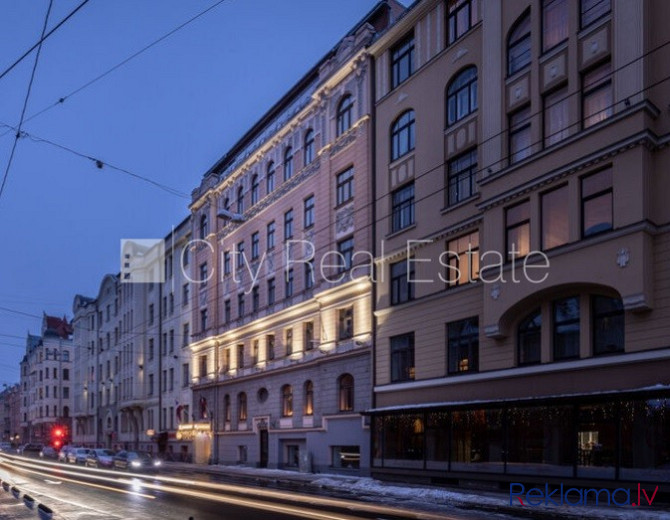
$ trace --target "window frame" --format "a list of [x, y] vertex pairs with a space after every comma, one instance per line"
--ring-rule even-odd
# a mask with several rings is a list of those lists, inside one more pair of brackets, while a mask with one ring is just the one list
[[[613, 181], [613, 172], [612, 165], [608, 167], [588, 174], [580, 177], [580, 207], [581, 211], [580, 218], [580, 232], [582, 240], [588, 238], [612, 231], [614, 228], [614, 204]], [[586, 205], [591, 202], [604, 197], [609, 197], [609, 206], [610, 218], [609, 227], [587, 233], [585, 227]], [[610, 181], [607, 188], [600, 189], [584, 197], [584, 182], [588, 179], [592, 178], [598, 175], [602, 175], [607, 173], [610, 175]]]
[[285, 182], [291, 179], [293, 175], [293, 151], [291, 146], [287, 146], [284, 152], [283, 173], [283, 178], [284, 182]]
[[415, 334], [414, 331], [389, 337], [390, 357], [390, 377], [391, 383], [410, 381], [415, 380]]
[[[569, 37], [570, 5], [570, 0], [542, 0], [541, 6], [541, 43], [542, 53], [546, 53], [565, 42]], [[551, 29], [547, 14], [556, 14], [564, 16], [564, 24], [563, 29], [558, 31], [563, 33], [561, 38], [555, 41], [546, 39], [551, 35]], [[549, 8], [555, 9], [555, 12]]]
[[[476, 178], [478, 163], [477, 148], [475, 147], [450, 159], [447, 163], [446, 180], [447, 190], [446, 203], [447, 207], [451, 207], [469, 199], [477, 194], [477, 187]], [[462, 181], [467, 181], [469, 192], [465, 195], [460, 195], [459, 191], [459, 187]], [[469, 159], [469, 164], [456, 171], [451, 171], [453, 167], [465, 159]], [[452, 184], [456, 189], [455, 200], [452, 200]]]
[[[586, 1], [584, 0], [580, 0], [579, 5], [579, 11], [580, 29], [586, 28], [592, 25], [598, 21], [610, 15], [612, 6], [611, 5], [611, 0], [597, 0], [590, 8], [584, 9]], [[606, 4], [610, 7], [607, 10], [596, 16], [592, 18], [588, 18], [585, 22], [584, 14], [591, 10], [596, 6], [600, 4]]]
[[[521, 16], [519, 16], [510, 29], [508, 34], [506, 43], [507, 59], [507, 75], [510, 77], [524, 70], [529, 67], [532, 61], [532, 43], [531, 39], [532, 31], [532, 27], [531, 12], [529, 7]], [[528, 54], [527, 58], [523, 59], [521, 64], [513, 62], [513, 55], [512, 51], [523, 47], [524, 49], [520, 56]], [[523, 28], [527, 22], [528, 28], [526, 32], [517, 34], [517, 31]], [[529, 47], [525, 49], [526, 44]]]
[[354, 241], [353, 235], [352, 235], [337, 242], [337, 252], [339, 253], [338, 260], [342, 262], [338, 267], [337, 273], [343, 273], [349, 270], [353, 267]]
[[294, 237], [293, 230], [293, 208], [291, 208], [284, 213], [284, 242]]
[[[508, 160], [510, 165], [516, 164], [531, 156], [533, 147], [532, 138], [532, 116], [530, 104], [515, 110], [508, 115]], [[527, 135], [529, 145], [522, 148], [516, 149], [514, 148], [515, 139], [522, 135]]]
[[[406, 258], [396, 262], [389, 264], [390, 282], [390, 306], [399, 305], [414, 300], [414, 285], [412, 281], [415, 273], [414, 268], [414, 262], [410, 259]], [[404, 287], [402, 282], [403, 278], [406, 282], [406, 287]]]
[[[456, 375], [470, 373], [475, 373], [479, 371], [479, 324], [478, 315], [460, 320], [453, 321], [446, 324], [447, 346], [447, 371], [449, 375]], [[452, 369], [454, 362], [453, 356], [457, 347], [458, 353], [462, 355], [464, 346], [467, 351], [467, 358], [459, 356], [460, 360], [456, 359], [456, 369]], [[466, 326], [470, 327], [474, 330], [467, 334], [463, 333]], [[467, 359], [467, 365], [462, 363]], [[458, 342], [458, 345], [453, 345], [454, 342]]]
[[346, 93], [348, 94], [343, 95], [337, 106], [336, 117], [336, 137], [339, 137], [352, 128], [353, 122], [353, 110], [354, 104], [353, 95]]
[[314, 226], [315, 206], [315, 195], [311, 194], [303, 200], [303, 221], [304, 229], [310, 228]]
[[[593, 293], [590, 297], [591, 323], [591, 335], [592, 353], [594, 357], [613, 354], [620, 354], [625, 352], [625, 311], [621, 299]], [[599, 343], [597, 340], [599, 329], [597, 322], [614, 319], [619, 318], [621, 323], [621, 344], [613, 349], [609, 348], [601, 349], [597, 348]], [[597, 300], [606, 300], [604, 299], [617, 302], [619, 308], [614, 310], [600, 311], [597, 310]], [[614, 328], [607, 326], [608, 329]]]
[[338, 412], [352, 412], [355, 407], [355, 381], [353, 376], [348, 373], [338, 376]]
[[[608, 59], [590, 68], [583, 73], [581, 77], [581, 122], [583, 131], [611, 118], [614, 114], [614, 92], [612, 62]], [[608, 93], [608, 103], [604, 108], [594, 113], [587, 115], [585, 110], [586, 102], [602, 92]], [[589, 76], [597, 76], [598, 73], [606, 69], [610, 70], [600, 78], [588, 83]], [[602, 113], [602, 119], [593, 119], [600, 117]], [[586, 120], [594, 120], [591, 122]]]
[[312, 163], [315, 157], [314, 155], [315, 149], [315, 138], [314, 129], [310, 128], [305, 131], [304, 137], [304, 143], [303, 158], [305, 166]]
[[275, 188], [275, 164], [273, 160], [268, 163], [266, 174], [266, 193], [269, 194], [273, 192]]
[[[446, 127], [449, 128], [474, 113], [478, 110], [478, 68], [474, 65], [469, 65], [454, 75], [447, 85], [446, 92]], [[461, 101], [465, 102], [466, 108], [465, 112], [461, 113], [462, 105]]]
[[414, 31], [410, 31], [391, 48], [390, 53], [390, 69], [391, 89], [394, 89], [411, 77], [414, 72], [414, 54], [415, 48]]
[[415, 224], [415, 184], [413, 180], [391, 191], [391, 233], [399, 232], [412, 226]]
[[[578, 294], [561, 298], [551, 301], [552, 323], [552, 345], [553, 361], [566, 361], [580, 358], [580, 349], [581, 319], [581, 296]], [[565, 354], [557, 355], [558, 341], [559, 333], [558, 328], [562, 326], [568, 326], [577, 323], [577, 336], [578, 340], [576, 353], [567, 355]], [[577, 316], [559, 321], [557, 317], [557, 309], [560, 303], [569, 301], [574, 299], [577, 303]]]
[[415, 113], [413, 109], [407, 109], [400, 114], [392, 123], [390, 135], [390, 142], [391, 162], [395, 161], [411, 153], [415, 148]]
[[286, 384], [281, 387], [281, 417], [287, 418], [288, 417], [293, 417], [294, 410], [293, 409], [293, 390], [291, 385]]
[[336, 207], [342, 206], [354, 198], [354, 169], [352, 165], [336, 174]]
[[[542, 307], [538, 307], [523, 318], [517, 326], [517, 366], [529, 366], [541, 363], [542, 339]], [[536, 356], [528, 356], [528, 346], [525, 342], [529, 337], [539, 335], [538, 344], [530, 346], [537, 347], [537, 351]], [[522, 361], [522, 358], [527, 358], [531, 357], [534, 359]], [[539, 325], [537, 322], [539, 317]]]
[[[467, 34], [477, 23], [477, 0], [447, 0], [447, 21], [446, 19], [447, 46], [450, 46]], [[468, 11], [467, 16], [467, 29], [459, 31], [458, 25], [460, 12], [467, 8]]]
[[258, 174], [253, 174], [251, 181], [251, 195], [250, 193], [251, 201], [252, 206], [258, 203], [260, 190], [260, 186], [258, 178], [259, 178]]
[[[506, 261], [511, 261], [510, 251], [511, 253], [510, 244], [511, 246], [510, 237], [510, 231], [526, 226], [528, 226], [528, 249], [530, 252], [531, 242], [531, 214], [530, 202], [529, 198], [505, 208], [505, 243], [506, 251], [505, 249]], [[508, 215], [513, 210], [523, 205], [527, 205], [527, 217], [521, 219], [512, 223], [510, 223]], [[515, 261], [526, 256], [527, 255], [520, 255], [515, 257]]]

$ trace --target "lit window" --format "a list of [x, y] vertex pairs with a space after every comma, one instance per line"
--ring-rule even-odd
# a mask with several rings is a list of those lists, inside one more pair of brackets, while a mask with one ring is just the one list
[[336, 122], [337, 120], [337, 135], [338, 137], [350, 129], [352, 125], [353, 105], [354, 103], [351, 95], [347, 95], [338, 103]]
[[352, 338], [354, 335], [354, 311], [353, 306], [338, 310], [338, 340], [344, 340]]
[[526, 201], [506, 209], [506, 249], [509, 261], [513, 255], [516, 259], [526, 256], [530, 250], [530, 203]]
[[465, 69], [458, 74], [449, 84], [447, 88], [447, 127], [462, 119], [477, 110], [477, 68], [473, 66]]
[[391, 133], [391, 161], [395, 160], [405, 155], [414, 149], [415, 145], [415, 119], [413, 110], [407, 110], [396, 119], [392, 126]]
[[530, 11], [528, 11], [517, 20], [511, 30], [508, 37], [507, 51], [508, 59], [508, 75], [512, 75], [529, 65], [531, 61], [531, 22]]
[[284, 385], [281, 390], [282, 403], [282, 407], [281, 412], [283, 417], [293, 417], [293, 394], [291, 385]]
[[479, 339], [478, 318], [474, 317], [447, 324], [448, 371], [452, 374], [467, 372], [474, 372], [478, 371], [478, 361]]
[[587, 237], [613, 229], [613, 212], [612, 169], [609, 168], [596, 173], [582, 178], [581, 183], [582, 211], [582, 236]]
[[313, 415], [314, 411], [314, 386], [312, 381], [307, 380], [304, 385], [304, 406], [303, 415], [308, 416]]
[[566, 185], [545, 193], [541, 197], [542, 227], [541, 226], [542, 238], [542, 249], [547, 250], [567, 243], [569, 239], [569, 230], [568, 207], [569, 199], [568, 186]]
[[247, 420], [247, 396], [245, 392], [238, 393], [238, 418], [239, 422], [243, 422]]
[[469, 283], [479, 278], [479, 234], [476, 230], [475, 232], [450, 240], [447, 245], [449, 265], [447, 279], [449, 286], [455, 286]]
[[542, 47], [545, 52], [564, 41], [568, 38], [569, 5], [567, 0], [543, 0], [542, 9]]
[[394, 88], [407, 79], [413, 73], [414, 51], [414, 34], [409, 34], [391, 50], [391, 72], [392, 88]]

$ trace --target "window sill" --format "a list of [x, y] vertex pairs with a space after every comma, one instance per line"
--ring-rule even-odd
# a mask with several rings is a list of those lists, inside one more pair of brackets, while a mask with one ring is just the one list
[[582, 27], [580, 23], [580, 28], [577, 34], [577, 38], [580, 39], [588, 35], [593, 31], [595, 31], [605, 25], [611, 21], [611, 11], [598, 18], [589, 24]]
[[540, 55], [539, 59], [539, 63], [542, 64], [559, 54], [563, 51], [567, 49], [569, 39], [565, 37], [565, 39], [546, 50]]
[[507, 86], [523, 76], [525, 74], [530, 73], [530, 71], [532, 60], [531, 62], [513, 73], [506, 76], [505, 81], [506, 86]]
[[391, 239], [396, 237], [408, 231], [414, 230], [416, 227], [416, 223], [407, 226], [399, 230], [391, 232], [385, 236], [385, 239]]
[[480, 198], [480, 194], [479, 192], [469, 197], [451, 205], [445, 207], [440, 210], [440, 213], [443, 215], [468, 204]]
[[401, 165], [405, 162], [412, 158], [415, 154], [415, 147], [402, 155], [396, 158], [391, 160], [389, 164], [389, 169], [393, 169]]

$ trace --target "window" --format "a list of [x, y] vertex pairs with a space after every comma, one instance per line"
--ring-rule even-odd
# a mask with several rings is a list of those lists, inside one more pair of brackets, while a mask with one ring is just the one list
[[[148, 312], [149, 316], [148, 319], [149, 325], [152, 325], [154, 322], [154, 308], [155, 310], [154, 304], [149, 304], [148, 308]], [[101, 344], [101, 351], [102, 349], [102, 342]]]
[[611, 9], [611, 0], [580, 0], [580, 24], [581, 28], [586, 27], [594, 22], [607, 15]]
[[460, 72], [449, 84], [447, 90], [447, 127], [469, 115], [477, 109], [477, 67], [471, 66]]
[[406, 228], [414, 224], [414, 183], [413, 181], [397, 189], [392, 192], [392, 232], [396, 232]]
[[244, 265], [245, 261], [244, 252], [244, 241], [240, 241], [237, 245], [236, 250], [236, 265], [238, 269], [241, 269]]
[[224, 275], [230, 275], [232, 270], [231, 267], [231, 255], [230, 251], [226, 251], [224, 252], [223, 261], [223, 265]]
[[183, 266], [185, 266], [189, 265], [190, 259], [190, 248], [188, 244], [183, 247], [182, 254], [182, 262]]
[[232, 349], [228, 348], [223, 351], [223, 356], [222, 365], [221, 369], [223, 373], [226, 373], [230, 371], [231, 367], [231, 350]]
[[274, 278], [270, 278], [267, 282], [267, 291], [268, 305], [273, 305], [275, 302], [275, 280]]
[[409, 259], [405, 259], [390, 265], [391, 300], [391, 305], [397, 305], [414, 299], [414, 263]]
[[241, 215], [244, 211], [244, 191], [242, 186], [240, 186], [237, 191], [237, 213]]
[[275, 356], [275, 336], [273, 335], [267, 335], [266, 338], [266, 360], [273, 360]]
[[293, 396], [292, 389], [291, 385], [284, 385], [281, 389], [281, 411], [282, 417], [293, 417]]
[[477, 0], [448, 0], [447, 39], [448, 46], [450, 45], [470, 30], [477, 20]]
[[507, 47], [508, 69], [508, 75], [512, 75], [529, 65], [531, 61], [531, 22], [530, 11], [528, 10], [517, 20], [509, 33]]
[[259, 340], [254, 340], [252, 344], [252, 364], [254, 365], [258, 364], [259, 360], [259, 355], [260, 349], [259, 344]]
[[303, 350], [306, 351], [312, 350], [314, 346], [314, 322], [310, 321], [304, 323], [303, 338]]
[[267, 194], [271, 193], [274, 189], [275, 185], [275, 173], [274, 162], [270, 161], [268, 165], [266, 177], [266, 190]]
[[415, 376], [414, 353], [414, 332], [390, 338], [391, 360], [391, 381], [396, 382], [410, 380], [414, 380]]
[[594, 355], [624, 352], [624, 314], [623, 305], [621, 299], [597, 295], [592, 297], [592, 319], [593, 351]]
[[393, 161], [405, 155], [414, 149], [415, 145], [415, 118], [413, 110], [407, 110], [396, 119], [391, 128], [391, 160]]
[[304, 164], [307, 165], [311, 163], [314, 159], [315, 145], [314, 131], [312, 129], [308, 129], [305, 134], [304, 141]]
[[252, 234], [251, 241], [251, 259], [256, 261], [259, 257], [259, 245], [260, 239], [259, 232], [255, 232]]
[[289, 145], [286, 149], [284, 153], [284, 181], [288, 180], [292, 177], [293, 173], [293, 154], [292, 149]]
[[182, 343], [182, 347], [187, 347], [190, 341], [190, 324], [188, 323], [184, 323], [183, 326]]
[[225, 393], [223, 405], [224, 420], [227, 424], [231, 421], [231, 404], [230, 395]]
[[242, 318], [244, 316], [245, 312], [245, 297], [244, 292], [242, 292], [238, 294], [238, 300], [237, 304], [238, 308], [238, 318]]
[[207, 237], [208, 233], [208, 221], [207, 216], [206, 214], [202, 214], [200, 218], [199, 235], [200, 239], [204, 239]]
[[580, 311], [579, 300], [579, 296], [575, 296], [555, 301], [553, 304], [553, 320], [554, 324], [553, 335], [554, 360], [574, 359], [579, 357]]
[[354, 310], [352, 306], [346, 308], [338, 310], [338, 340], [344, 340], [348, 339], [353, 338], [354, 332]]
[[245, 364], [244, 355], [244, 344], [238, 344], [237, 347], [237, 368], [240, 369], [244, 368]]
[[472, 196], [476, 193], [475, 177], [477, 168], [477, 157], [476, 148], [448, 162], [447, 181], [448, 190], [447, 201], [447, 205], [451, 206]]
[[284, 214], [284, 240], [290, 240], [293, 236], [293, 210], [291, 209]]
[[245, 392], [240, 392], [238, 395], [238, 421], [243, 422], [247, 420], [247, 396]]
[[199, 282], [206, 282], [208, 276], [207, 265], [206, 261], [200, 265], [200, 278]]
[[541, 327], [542, 323], [541, 314], [541, 310], [538, 308], [526, 317], [519, 323], [517, 336], [518, 346], [518, 365], [527, 365], [540, 363], [541, 359]]
[[346, 170], [338, 174], [336, 178], [336, 202], [337, 206], [341, 205], [353, 198], [354, 192], [353, 178], [354, 172], [353, 167], [351, 167]]
[[345, 95], [338, 105], [336, 119], [336, 134], [338, 137], [350, 129], [352, 125], [353, 99], [351, 95]]
[[225, 197], [223, 203], [223, 207], [226, 211], [230, 211], [230, 202], [229, 197]]
[[182, 291], [182, 306], [184, 307], [188, 306], [190, 298], [190, 287], [189, 283], [185, 283], [183, 286]]
[[260, 307], [260, 298], [259, 287], [255, 285], [252, 289], [252, 312], [257, 313]]
[[231, 301], [232, 300], [228, 299], [224, 301], [224, 322], [228, 324], [231, 320]]
[[412, 75], [414, 68], [414, 35], [412, 33], [408, 35], [391, 50], [391, 74], [392, 88], [396, 87]]
[[304, 275], [304, 289], [313, 289], [315, 281], [314, 272], [314, 260], [313, 258], [305, 262]]
[[267, 226], [267, 249], [270, 250], [274, 248], [275, 244], [275, 221], [271, 221]]
[[349, 374], [342, 374], [338, 380], [339, 394], [339, 411], [353, 411], [354, 407], [354, 378]]
[[451, 374], [467, 372], [476, 372], [478, 369], [478, 353], [479, 341], [478, 318], [474, 317], [447, 324], [448, 352], [448, 370]]
[[199, 375], [201, 378], [207, 376], [207, 371], [208, 373], [207, 366], [207, 355], [201, 355], [199, 358]]
[[[148, 381], [148, 389], [147, 391], [148, 395], [153, 395], [154, 391], [154, 374], [149, 374]], [[201, 375], [201, 377], [205, 377], [203, 376]]]
[[293, 330], [292, 328], [288, 328], [285, 332], [285, 343], [286, 355], [288, 356], [292, 354], [293, 354]]
[[509, 159], [511, 165], [531, 155], [531, 118], [530, 105], [529, 105], [513, 113], [509, 117]]
[[304, 200], [304, 227], [307, 228], [314, 226], [314, 212], [315, 202], [314, 195], [310, 195], [309, 197]]
[[339, 272], [343, 272], [349, 270], [352, 266], [354, 246], [354, 242], [353, 237], [350, 237], [341, 241], [337, 243], [337, 248], [339, 255]]
[[612, 169], [608, 168], [597, 173], [581, 178], [581, 185], [582, 217], [582, 236], [587, 237], [613, 229], [613, 212]]
[[594, 125], [612, 116], [613, 112], [613, 89], [611, 77], [611, 63], [607, 62], [586, 73], [583, 77], [582, 98], [582, 123], [584, 129]]
[[292, 267], [286, 271], [285, 282], [285, 297], [288, 298], [293, 296], [294, 271]]
[[547, 250], [567, 243], [569, 239], [569, 224], [568, 207], [569, 199], [568, 186], [566, 185], [545, 193], [541, 195], [542, 229], [542, 249]]
[[313, 415], [314, 411], [314, 386], [312, 381], [309, 380], [304, 383], [304, 404], [303, 415], [308, 416]]
[[506, 209], [506, 248], [508, 261], [514, 257], [519, 258], [526, 256], [530, 250], [530, 201], [526, 201]]
[[[183, 365], [182, 363], [182, 387], [185, 388], [189, 386], [190, 374], [190, 370], [189, 365], [188, 363], [184, 363]], [[187, 421], [185, 422], [188, 422], [188, 418]]]
[[174, 342], [175, 336], [174, 329], [170, 329], [169, 332], [169, 353], [174, 353]]
[[559, 142], [568, 137], [569, 133], [569, 99], [567, 87], [564, 87], [544, 97], [544, 146], [550, 146]]
[[568, 38], [568, 31], [569, 9], [568, 0], [543, 0], [542, 9], [542, 48], [544, 53]]
[[255, 174], [252, 176], [251, 187], [251, 205], [253, 205], [257, 203], [259, 199], [259, 181], [258, 176], [259, 175]]
[[169, 385], [168, 387], [170, 391], [173, 391], [174, 389], [174, 368], [170, 368], [169, 371]]
[[148, 360], [152, 360], [154, 357], [154, 338], [149, 338], [148, 343], [148, 352], [147, 354]]
[[451, 240], [447, 243], [447, 248], [449, 259], [449, 263], [447, 281], [450, 286], [455, 286], [473, 282], [479, 278], [479, 233], [476, 231]]
[[207, 308], [205, 308], [200, 311], [200, 315], [201, 331], [206, 331], [208, 327], [208, 313]]

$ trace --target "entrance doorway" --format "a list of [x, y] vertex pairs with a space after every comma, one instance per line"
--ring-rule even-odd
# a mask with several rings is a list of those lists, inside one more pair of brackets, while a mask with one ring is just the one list
[[260, 447], [260, 455], [259, 468], [266, 468], [268, 464], [268, 453], [269, 449], [268, 434], [268, 429], [259, 429]]

